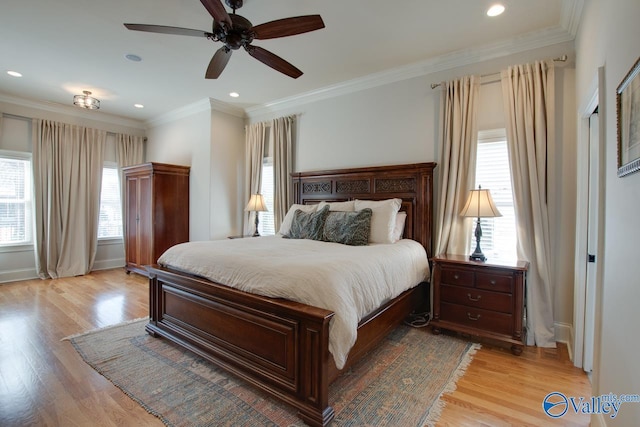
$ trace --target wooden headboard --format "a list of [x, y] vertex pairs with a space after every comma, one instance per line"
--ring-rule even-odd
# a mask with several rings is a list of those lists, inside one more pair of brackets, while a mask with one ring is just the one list
[[379, 200], [398, 198], [402, 200], [401, 211], [407, 212], [404, 237], [418, 241], [425, 247], [428, 257], [432, 258], [433, 174], [436, 163], [425, 163], [332, 170], [292, 173], [294, 200], [296, 204], [313, 204], [322, 201], [344, 201], [357, 199], [366, 200]]

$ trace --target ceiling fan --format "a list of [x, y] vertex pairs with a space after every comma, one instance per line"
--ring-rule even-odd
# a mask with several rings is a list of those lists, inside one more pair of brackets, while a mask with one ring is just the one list
[[226, 5], [234, 11], [229, 15], [220, 0], [200, 0], [204, 6], [213, 18], [212, 32], [185, 28], [158, 25], [136, 24], [124, 23], [125, 27], [132, 30], [168, 34], [202, 37], [225, 44], [213, 55], [205, 74], [205, 78], [210, 79], [218, 78], [226, 66], [233, 51], [243, 47], [251, 56], [276, 70], [293, 78], [298, 78], [304, 73], [285, 60], [265, 49], [251, 44], [254, 39], [261, 40], [290, 36], [304, 33], [324, 28], [324, 23], [320, 15], [311, 15], [286, 18], [272, 21], [255, 26], [247, 19], [235, 13], [243, 4], [243, 0], [225, 0]]

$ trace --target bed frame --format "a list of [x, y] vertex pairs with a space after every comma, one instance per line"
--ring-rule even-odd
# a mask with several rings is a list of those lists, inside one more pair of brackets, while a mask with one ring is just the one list
[[[325, 426], [334, 418], [334, 410], [328, 402], [329, 384], [340, 374], [328, 349], [329, 323], [334, 313], [330, 311], [286, 300], [270, 298], [239, 291], [205, 279], [155, 265], [147, 267], [150, 277], [150, 321], [145, 328], [150, 335], [163, 337], [188, 349], [265, 391], [271, 395], [296, 407], [303, 421], [312, 426]], [[401, 197], [403, 210], [407, 213], [404, 236], [420, 242], [431, 258], [433, 174], [435, 163], [416, 164], [324, 171], [292, 174], [294, 202], [301, 204], [358, 199], [378, 200]], [[357, 340], [349, 355], [345, 369], [374, 347], [427, 297], [428, 287], [421, 284], [389, 302], [360, 322]]]

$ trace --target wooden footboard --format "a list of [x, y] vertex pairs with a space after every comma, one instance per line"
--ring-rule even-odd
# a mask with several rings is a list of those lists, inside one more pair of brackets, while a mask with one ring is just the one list
[[[239, 291], [207, 280], [154, 265], [147, 267], [150, 277], [150, 321], [146, 328], [148, 333], [169, 339], [297, 408], [304, 422], [312, 426], [325, 426], [334, 418], [334, 411], [328, 400], [328, 385], [340, 374], [329, 352], [329, 323], [334, 314], [330, 311], [286, 300], [264, 297]], [[417, 287], [402, 294], [362, 321], [358, 330], [358, 339], [349, 356], [345, 368], [353, 364], [401, 322], [419, 304], [421, 287]]]

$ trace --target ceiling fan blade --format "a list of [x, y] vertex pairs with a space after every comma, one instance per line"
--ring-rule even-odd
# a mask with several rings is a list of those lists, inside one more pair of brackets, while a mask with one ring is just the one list
[[276, 55], [263, 48], [249, 45], [245, 47], [246, 51], [253, 57], [274, 69], [295, 79], [301, 76], [304, 73], [288, 62]]
[[214, 19], [216, 21], [221, 23], [223, 22], [227, 24], [230, 29], [233, 25], [231, 19], [221, 1], [222, 0], [201, 0], [201, 2], [210, 14]]
[[320, 15], [309, 15], [305, 16], [286, 18], [272, 21], [253, 27], [254, 37], [256, 39], [267, 39], [290, 36], [321, 29], [325, 27], [324, 23]]
[[232, 54], [232, 50], [224, 46], [215, 53], [210, 62], [205, 74], [205, 79], [217, 79], [225, 68]]
[[158, 33], [178, 35], [182, 35], [200, 37], [207, 37], [213, 34], [205, 31], [185, 28], [167, 26], [157, 25], [137, 24], [133, 24], [125, 23], [124, 26], [130, 30]]

